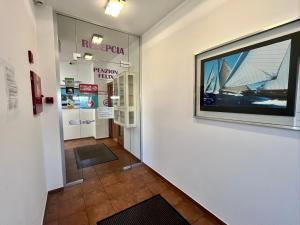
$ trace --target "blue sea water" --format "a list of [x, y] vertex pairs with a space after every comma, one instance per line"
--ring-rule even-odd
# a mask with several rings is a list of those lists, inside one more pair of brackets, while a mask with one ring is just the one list
[[[224, 94], [206, 94], [204, 100], [204, 106], [208, 106], [229, 107], [250, 107], [257, 108], [261, 107], [266, 108], [286, 108], [286, 105], [284, 105], [284, 99], [283, 101], [275, 100], [271, 98], [258, 96], [240, 95], [239, 96]], [[269, 101], [270, 102], [282, 102], [282, 104], [280, 105], [273, 103], [275, 104], [264, 104], [264, 103]]]

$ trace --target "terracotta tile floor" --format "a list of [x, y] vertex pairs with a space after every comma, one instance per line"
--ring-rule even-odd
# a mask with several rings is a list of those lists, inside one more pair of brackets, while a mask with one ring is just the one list
[[[96, 140], [93, 138], [87, 138], [83, 139], [79, 139], [75, 140], [65, 141], [64, 145], [65, 151], [66, 176], [67, 183], [73, 182], [78, 180], [83, 179], [94, 177], [98, 174], [104, 174], [112, 171], [121, 170], [125, 166], [131, 165], [133, 163], [137, 162], [137, 159], [133, 157], [120, 145], [112, 139], [109, 138], [105, 139]], [[119, 159], [106, 163], [97, 165], [92, 167], [81, 169], [77, 168], [75, 156], [73, 151], [75, 147], [98, 144], [103, 143], [106, 145], [117, 155]]]
[[98, 174], [90, 168], [85, 170], [86, 175], [83, 183], [78, 185], [66, 188], [60, 192], [49, 194], [46, 209], [44, 220], [44, 225], [96, 225], [96, 222], [149, 198], [156, 194], [160, 194], [184, 217], [193, 225], [219, 225], [214, 219], [196, 206], [193, 202], [188, 199], [181, 193], [167, 183], [162, 180], [148, 168], [144, 164], [129, 170], [120, 172], [114, 171]]
[[[121, 170], [123, 167], [138, 162], [136, 158], [132, 157], [123, 147], [111, 139], [96, 140], [91, 138], [74, 140], [65, 142], [67, 178], [69, 182], [84, 178], [83, 183], [66, 188], [62, 191], [49, 194], [48, 197], [44, 219], [44, 225], [96, 225], [96, 222], [138, 203], [143, 201], [157, 194], [161, 194], [175, 209], [193, 225], [220, 225], [215, 219], [200, 209], [191, 201], [176, 189], [164, 181], [143, 164], [139, 166], [126, 171]], [[97, 144], [104, 143], [117, 155], [119, 159], [114, 161], [78, 170], [73, 151], [74, 147]]]

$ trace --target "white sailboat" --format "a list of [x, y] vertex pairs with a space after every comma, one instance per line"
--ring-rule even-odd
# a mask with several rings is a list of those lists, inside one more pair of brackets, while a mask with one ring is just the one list
[[291, 43], [291, 40], [287, 40], [278, 43], [255, 49], [241, 54], [238, 59], [226, 81], [224, 86], [225, 88], [236, 87], [275, 79], [278, 75], [278, 72], [284, 57]]
[[225, 87], [225, 84], [229, 78], [232, 73], [232, 70], [230, 66], [225, 59], [220, 60], [221, 67], [220, 65], [219, 78], [218, 87], [215, 88], [218, 89], [214, 91], [218, 94], [221, 89], [222, 93], [233, 94], [239, 94], [243, 91], [248, 90], [248, 88], [246, 85], [231, 87]]

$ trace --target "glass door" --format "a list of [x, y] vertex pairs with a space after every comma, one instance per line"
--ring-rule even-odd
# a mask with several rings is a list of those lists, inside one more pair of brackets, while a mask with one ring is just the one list
[[[140, 134], [140, 109], [139, 102], [140, 84], [140, 72], [139, 37], [120, 32], [61, 15], [57, 15], [60, 56], [60, 72], [62, 99], [63, 125], [65, 144], [66, 178], [68, 184], [85, 178], [86, 171], [92, 172], [100, 176], [107, 173], [124, 170], [141, 161]], [[102, 151], [104, 150], [109, 154], [115, 156], [107, 160], [100, 159], [98, 161], [94, 159], [93, 150]], [[96, 98], [89, 93], [85, 93], [81, 87], [86, 88], [89, 84], [97, 88]], [[93, 36], [102, 37], [101, 44], [93, 43]], [[87, 164], [83, 166], [77, 162], [84, 158]], [[82, 155], [78, 153], [79, 149]]]

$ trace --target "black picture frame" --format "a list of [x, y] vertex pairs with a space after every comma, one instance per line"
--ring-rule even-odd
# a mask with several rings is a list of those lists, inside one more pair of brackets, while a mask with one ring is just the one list
[[[226, 112], [231, 113], [257, 114], [264, 115], [269, 115], [288, 116], [292, 117], [295, 116], [295, 105], [297, 85], [298, 66], [298, 62], [300, 54], [300, 32], [297, 32], [275, 38], [245, 47], [236, 49], [228, 52], [211, 57], [200, 60], [200, 66], [197, 59], [199, 54], [195, 55], [195, 81], [196, 81], [195, 85], [197, 85], [197, 71], [201, 68], [200, 72], [200, 76], [201, 82], [200, 90], [195, 89], [196, 91], [200, 91], [200, 99], [197, 99], [197, 93], [195, 96], [195, 101], [201, 101], [200, 102], [200, 111]], [[237, 107], [215, 106], [210, 106], [204, 105], [203, 99], [204, 93], [204, 63], [215, 59], [254, 49], [277, 43], [286, 40], [291, 40], [291, 52], [290, 57], [289, 78], [288, 85], [287, 102], [287, 106], [286, 108], [254, 107]], [[197, 103], [195, 102], [195, 114], [197, 110], [196, 107]]]

